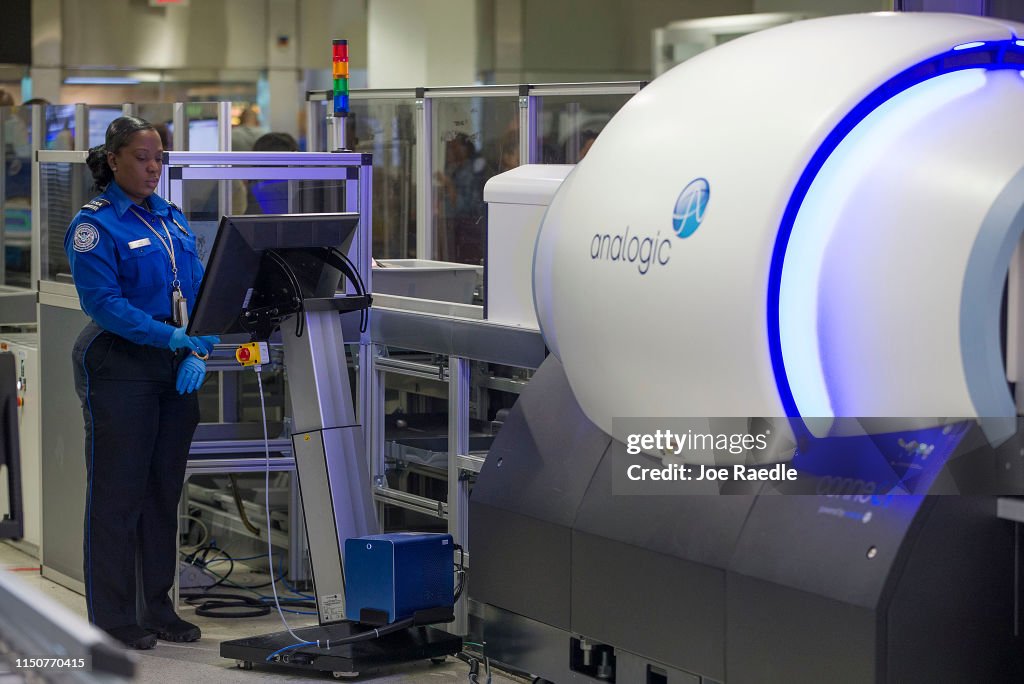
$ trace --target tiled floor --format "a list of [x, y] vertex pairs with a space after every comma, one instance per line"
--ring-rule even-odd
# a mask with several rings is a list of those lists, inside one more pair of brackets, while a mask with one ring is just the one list
[[[159, 683], [197, 682], [203, 684], [218, 684], [225, 682], [244, 684], [272, 681], [331, 681], [330, 675], [311, 672], [305, 673], [286, 668], [259, 667], [249, 671], [238, 670], [234, 661], [219, 657], [219, 645], [221, 641], [281, 631], [284, 627], [276, 610], [264, 618], [222, 619], [196, 616], [193, 608], [182, 606], [179, 612], [183, 618], [201, 626], [204, 638], [193, 644], [171, 644], [160, 641], [153, 650], [138, 652], [137, 681]], [[13, 573], [26, 585], [45, 594], [84, 617], [86, 613], [84, 597], [40, 576], [37, 560], [4, 543], [0, 543], [0, 568]], [[371, 675], [362, 676], [353, 681], [381, 683], [403, 682], [441, 684], [447, 682], [466, 682], [469, 669], [465, 663], [450, 657], [444, 664], [432, 665], [425, 662]], [[314, 617], [286, 614], [292, 629], [317, 623]], [[525, 681], [504, 676], [495, 672], [493, 682], [503, 684]], [[480, 676], [481, 684], [486, 680]]]

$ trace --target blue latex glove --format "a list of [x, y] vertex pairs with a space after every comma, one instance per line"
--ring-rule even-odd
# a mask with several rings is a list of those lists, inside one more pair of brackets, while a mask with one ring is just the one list
[[202, 342], [202, 338], [189, 336], [186, 334], [184, 326], [174, 330], [169, 341], [168, 346], [173, 352], [182, 349], [189, 351], [194, 351], [201, 355], [207, 354], [212, 345], [208, 345]]
[[196, 391], [202, 384], [205, 377], [206, 369], [206, 363], [194, 355], [190, 355], [182, 361], [179, 367], [176, 379], [176, 388], [179, 394], [186, 394]]
[[208, 336], [200, 336], [192, 338], [198, 341], [203, 346], [205, 351], [200, 352], [201, 355], [211, 353], [215, 345], [220, 342], [220, 337], [213, 335]]

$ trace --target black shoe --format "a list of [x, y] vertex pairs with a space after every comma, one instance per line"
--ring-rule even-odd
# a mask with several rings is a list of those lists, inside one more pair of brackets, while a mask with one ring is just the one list
[[160, 626], [147, 625], [146, 629], [153, 633], [154, 637], [162, 640], [181, 643], [184, 642], [193, 642], [201, 639], [201, 631], [199, 627], [193, 624], [176, 617], [175, 619], [168, 623]]
[[128, 648], [139, 650], [145, 650], [152, 649], [156, 645], [157, 637], [149, 631], [137, 625], [129, 625], [125, 626], [112, 628], [105, 630], [108, 634]]

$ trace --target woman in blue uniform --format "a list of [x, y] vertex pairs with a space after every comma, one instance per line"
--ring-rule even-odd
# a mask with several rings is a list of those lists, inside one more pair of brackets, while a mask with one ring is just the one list
[[92, 319], [76, 341], [73, 356], [77, 392], [82, 401], [86, 435], [87, 489], [84, 538], [85, 589], [89, 620], [130, 648], [153, 648], [157, 638], [180, 642], [200, 639], [200, 629], [177, 616], [168, 594], [177, 571], [177, 507], [183, 484], [187, 455], [199, 415], [196, 391], [205, 377], [205, 360], [218, 338], [187, 336], [184, 329], [203, 274], [194, 236], [180, 210], [154, 193], [162, 170], [162, 141], [152, 124], [134, 117], [119, 117], [107, 127], [105, 145], [90, 150], [87, 162], [100, 195], [85, 205], [70, 223], [64, 242], [82, 309]]

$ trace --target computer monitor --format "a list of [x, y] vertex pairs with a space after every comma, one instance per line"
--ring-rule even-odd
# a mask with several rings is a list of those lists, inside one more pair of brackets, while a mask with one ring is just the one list
[[188, 333], [194, 335], [248, 333], [258, 339], [265, 339], [284, 317], [302, 311], [304, 299], [334, 297], [343, 274], [359, 279], [345, 256], [350, 246], [360, 216], [356, 213], [321, 213], [316, 214], [260, 215], [225, 216], [221, 219], [198, 297], [189, 322]]
[[219, 148], [219, 131], [217, 119], [198, 119], [189, 121], [189, 134], [188, 147], [189, 151], [217, 151]]
[[45, 149], [69, 150], [73, 148], [75, 128], [75, 105], [48, 105], [45, 110], [46, 126]]
[[105, 143], [107, 129], [112, 122], [123, 115], [121, 107], [111, 108], [94, 106], [89, 108], [88, 115], [89, 147], [94, 147]]

